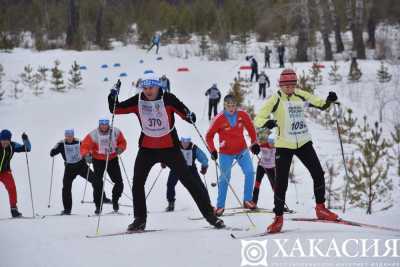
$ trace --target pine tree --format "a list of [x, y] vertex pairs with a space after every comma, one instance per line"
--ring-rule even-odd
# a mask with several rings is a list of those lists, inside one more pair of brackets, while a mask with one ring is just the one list
[[347, 138], [343, 138], [343, 142], [347, 143], [351, 143], [354, 138], [358, 135], [358, 133], [356, 129], [357, 121], [358, 119], [353, 117], [353, 112], [351, 108], [347, 108], [349, 109], [346, 109], [346, 114], [342, 118], [342, 120], [339, 126], [339, 130], [344, 137], [346, 137]]
[[380, 67], [377, 72], [377, 78], [380, 83], [385, 83], [390, 81], [392, 76], [388, 71], [388, 67], [385, 66], [384, 61], [381, 61], [381, 63]]
[[32, 90], [33, 89], [34, 81], [34, 77], [33, 69], [31, 65], [28, 65], [24, 67], [24, 72], [20, 74], [20, 76], [22, 83], [30, 89]]
[[337, 65], [337, 61], [335, 60], [334, 59], [332, 66], [331, 64], [331, 69], [329, 73], [329, 79], [334, 85], [337, 82], [342, 80], [342, 76], [338, 73], [339, 69], [339, 65]]
[[311, 79], [310, 76], [306, 75], [304, 70], [300, 76], [299, 74], [298, 85], [300, 89], [311, 93], [312, 95], [314, 92], [314, 87], [310, 83]]
[[42, 86], [43, 78], [41, 73], [38, 72], [33, 75], [33, 81], [32, 85], [33, 94], [36, 96], [38, 96], [44, 93], [44, 87]]
[[396, 124], [394, 127], [394, 132], [391, 133], [392, 138], [393, 142], [396, 146], [395, 151], [397, 163], [398, 164], [397, 171], [397, 175], [400, 176], [400, 124]]
[[20, 95], [23, 91], [23, 89], [19, 89], [18, 86], [18, 84], [21, 82], [18, 80], [10, 80], [10, 82], [14, 85], [13, 90], [13, 95], [14, 99], [18, 99]]
[[47, 81], [47, 75], [46, 73], [49, 69], [44, 66], [39, 66], [37, 71], [41, 74], [41, 77], [42, 81]]
[[314, 92], [317, 86], [322, 84], [323, 77], [321, 73], [321, 67], [318, 61], [319, 60], [315, 60], [309, 70], [309, 75], [311, 83], [312, 82], [313, 86], [313, 90]]
[[52, 89], [59, 92], [64, 92], [66, 88], [66, 87], [64, 84], [63, 75], [63, 71], [62, 71], [59, 69], [60, 61], [56, 59], [54, 68], [51, 69], [52, 73], [52, 79], [51, 83], [52, 83], [54, 87], [50, 88]]
[[70, 76], [69, 83], [69, 88], [71, 88], [78, 89], [82, 84], [82, 78], [80, 69], [80, 65], [77, 64], [75, 60], [74, 63], [71, 67], [71, 69], [69, 72]]
[[338, 208], [333, 205], [334, 202], [340, 201], [340, 195], [339, 191], [341, 190], [341, 187], [334, 187], [334, 180], [339, 174], [339, 167], [334, 164], [327, 161], [326, 164], [327, 169], [328, 181], [326, 188], [327, 194], [327, 205], [329, 209], [334, 208]]
[[364, 122], [362, 128], [359, 125], [360, 137], [352, 142], [356, 143], [358, 156], [352, 159], [353, 163], [349, 169], [349, 190], [350, 204], [353, 204], [358, 207], [365, 208], [367, 214], [372, 214], [374, 203], [383, 203], [390, 206], [392, 205], [391, 192], [393, 188], [391, 179], [388, 175], [389, 166], [390, 166], [388, 151], [390, 145], [382, 135], [382, 129], [377, 121], [376, 121], [372, 130], [367, 122], [367, 117], [364, 115]]
[[246, 90], [242, 89], [241, 83], [236, 80], [235, 80], [231, 89], [229, 92], [230, 95], [231, 93], [234, 97], [236, 101], [237, 105], [241, 107], [243, 105], [245, 98], [245, 97], [248, 93]]

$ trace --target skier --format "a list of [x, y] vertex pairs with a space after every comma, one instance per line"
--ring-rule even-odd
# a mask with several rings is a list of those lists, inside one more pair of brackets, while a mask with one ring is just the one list
[[153, 36], [152, 41], [152, 43], [148, 50], [146, 51], [149, 52], [155, 45], [156, 47], [156, 54], [158, 54], [160, 42], [161, 37], [159, 33], [157, 33]]
[[259, 160], [256, 172], [256, 179], [254, 188], [253, 192], [253, 196], [252, 200], [257, 206], [259, 195], [259, 191], [263, 177], [266, 173], [272, 189], [274, 192], [275, 182], [275, 152], [276, 150], [274, 146], [274, 139], [272, 136], [268, 136], [270, 132], [267, 132], [267, 140], [260, 142], [261, 154], [260, 160]]
[[17, 202], [17, 193], [15, 184], [10, 165], [11, 160], [13, 156], [14, 152], [31, 152], [31, 144], [26, 133], [23, 133], [22, 136], [23, 145], [12, 141], [11, 142], [12, 134], [9, 130], [5, 129], [0, 132], [0, 180], [5, 186], [9, 196], [9, 201], [11, 212], [12, 218], [20, 217], [23, 215], [18, 211]]
[[[84, 139], [81, 144], [80, 150], [81, 154], [85, 159], [88, 164], [93, 163], [94, 173], [96, 177], [95, 179], [102, 180], [105, 171], [107, 156], [108, 153], [108, 160], [107, 173], [114, 184], [112, 192], [112, 203], [114, 212], [118, 212], [119, 208], [119, 199], [121, 196], [124, 187], [120, 168], [118, 158], [126, 149], [127, 144], [124, 136], [120, 130], [115, 127], [111, 129], [109, 120], [105, 118], [99, 120], [99, 126], [88, 134]], [[101, 207], [96, 205], [96, 214], [101, 214]], [[110, 142], [110, 134], [111, 136], [111, 145]], [[112, 151], [109, 151], [110, 147]]]
[[270, 81], [268, 77], [265, 72], [266, 71], [261, 71], [261, 72], [258, 78], [259, 86], [259, 98], [263, 97], [264, 100], [266, 96], [266, 86], [268, 82], [268, 89], [270, 86]]
[[264, 68], [268, 67], [267, 66], [267, 64], [269, 69], [270, 67], [270, 54], [273, 52], [267, 47], [269, 46], [265, 46], [264, 57], [265, 61], [265, 65]]
[[[208, 168], [208, 160], [206, 155], [201, 149], [191, 142], [191, 137], [181, 137], [180, 142], [180, 148], [188, 166], [194, 178], [202, 183], [201, 179], [197, 170], [195, 162], [197, 160], [201, 163], [201, 167], [200, 174], [205, 175]], [[177, 183], [179, 178], [173, 169], [171, 170], [168, 177], [167, 188], [167, 194], [168, 206], [165, 211], [169, 212], [174, 211], [175, 203], [175, 187]]]
[[207, 132], [206, 136], [207, 144], [213, 160], [218, 160], [218, 153], [214, 145], [214, 138], [215, 134], [219, 134], [219, 141], [220, 145], [219, 152], [219, 165], [221, 174], [218, 181], [218, 194], [217, 205], [215, 212], [217, 216], [221, 216], [224, 212], [226, 196], [231, 176], [232, 161], [236, 160], [241, 168], [245, 176], [244, 190], [243, 207], [250, 209], [255, 209], [256, 205], [252, 201], [252, 192], [254, 180], [254, 172], [252, 162], [242, 130], [246, 129], [251, 139], [251, 143], [250, 150], [255, 154], [260, 153], [260, 147], [257, 142], [256, 132], [250, 117], [246, 111], [237, 108], [237, 103], [233, 95], [229, 94], [224, 97], [224, 111], [218, 114], [214, 119]]
[[283, 68], [284, 68], [284, 60], [285, 48], [282, 42], [280, 42], [277, 49], [278, 55], [279, 64], [280, 66], [278, 67]]
[[[274, 206], [275, 218], [273, 223], [267, 227], [267, 231], [272, 233], [281, 231], [283, 224], [283, 216], [285, 201], [285, 196], [288, 184], [289, 171], [293, 156], [296, 155], [310, 172], [314, 183], [314, 192], [316, 203], [316, 214], [319, 219], [330, 220], [335, 220], [339, 217], [324, 206], [325, 198], [325, 187], [324, 172], [312, 144], [311, 137], [307, 127], [304, 115], [304, 106], [306, 105], [324, 110], [337, 100], [337, 95], [333, 92], [329, 92], [328, 97], [324, 100], [309, 93], [296, 88], [297, 80], [296, 73], [290, 69], [286, 69], [280, 74], [279, 84], [280, 88], [278, 92], [270, 97], [255, 118], [255, 124], [257, 128], [265, 127], [271, 129], [278, 125], [278, 136], [275, 144], [276, 148], [276, 177], [277, 177], [274, 194]], [[270, 121], [269, 117], [272, 113], [275, 119]]]
[[[79, 175], [87, 180], [92, 184], [93, 190], [93, 197], [96, 208], [100, 207], [101, 198], [103, 182], [101, 178], [95, 176], [95, 175], [80, 154], [80, 148], [81, 144], [79, 140], [74, 137], [74, 129], [67, 129], [64, 133], [65, 137], [64, 140], [59, 141], [50, 152], [50, 156], [53, 157], [59, 154], [63, 157], [65, 167], [63, 179], [62, 198], [64, 209], [61, 213], [61, 215], [70, 215], [72, 207], [72, 196], [71, 192], [73, 180]], [[111, 200], [107, 198], [104, 193], [103, 200], [104, 203], [111, 203]]]
[[251, 83], [253, 81], [253, 77], [254, 77], [256, 82], [258, 81], [258, 64], [256, 60], [253, 56], [246, 56], [246, 60], [249, 61], [250, 61], [251, 65], [251, 74], [250, 79]]
[[170, 82], [168, 78], [167, 78], [165, 74], [160, 78], [161, 88], [165, 91], [163, 92], [168, 92], [168, 93], [172, 92], [170, 90]]
[[211, 88], [207, 89], [205, 96], [208, 96], [209, 100], [208, 115], [209, 121], [211, 120], [212, 116], [212, 110], [214, 115], [214, 118], [218, 113], [218, 105], [220, 101], [221, 97], [221, 93], [219, 89], [218, 90], [217, 85], [218, 84], [214, 83]]
[[153, 73], [144, 74], [142, 81], [142, 93], [136, 95], [122, 102], [118, 102], [118, 86], [112, 89], [108, 98], [110, 111], [112, 113], [115, 102], [115, 114], [122, 114], [135, 113], [139, 119], [142, 132], [139, 141], [139, 150], [135, 161], [132, 191], [134, 206], [134, 222], [128, 226], [128, 230], [144, 230], [146, 226], [147, 216], [146, 202], [144, 188], [146, 180], [151, 169], [156, 163], [164, 163], [175, 172], [181, 182], [191, 195], [206, 220], [217, 228], [221, 228], [225, 227], [224, 222], [214, 215], [209, 196], [200, 180], [194, 178], [187, 165], [179, 146], [179, 141], [175, 127], [175, 121], [174, 114], [176, 113], [183, 119], [190, 123], [195, 123], [196, 117], [176, 96], [170, 93], [166, 93], [160, 90], [160, 83], [158, 77]]

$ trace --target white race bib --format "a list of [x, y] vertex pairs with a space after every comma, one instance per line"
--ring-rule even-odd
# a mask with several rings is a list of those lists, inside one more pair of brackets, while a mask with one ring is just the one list
[[260, 165], [265, 168], [274, 168], [275, 166], [275, 153], [276, 149], [274, 148], [261, 148], [261, 156]]
[[[110, 148], [109, 139], [109, 133], [105, 134], [101, 134], [98, 130], [97, 134], [99, 150], [99, 153], [102, 154], [106, 155]], [[112, 133], [111, 142], [111, 149], [110, 154], [115, 153], [116, 145], [116, 137], [115, 132]]]
[[306, 123], [304, 113], [304, 102], [296, 102], [286, 101], [285, 104], [286, 114], [287, 118], [286, 123], [287, 136], [286, 137], [296, 142], [307, 139], [311, 139]]
[[64, 141], [64, 149], [65, 153], [66, 161], [68, 164], [73, 164], [79, 162], [82, 158], [80, 152], [80, 143], [74, 144], [66, 144]]
[[181, 149], [183, 155], [185, 159], [188, 166], [192, 166], [193, 160], [193, 153], [192, 149]]
[[168, 116], [164, 104], [163, 99], [153, 101], [149, 101], [139, 100], [139, 111], [142, 127], [142, 132], [146, 135], [152, 137], [161, 137], [166, 135], [170, 133], [174, 128], [170, 129]]

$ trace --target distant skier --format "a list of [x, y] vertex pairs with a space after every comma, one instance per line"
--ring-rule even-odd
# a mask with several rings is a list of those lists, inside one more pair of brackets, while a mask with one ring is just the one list
[[211, 157], [214, 161], [218, 159], [218, 153], [214, 143], [214, 137], [217, 133], [219, 137], [219, 165], [221, 174], [218, 181], [218, 194], [217, 205], [215, 212], [217, 216], [221, 216], [225, 209], [225, 202], [229, 183], [231, 176], [232, 161], [236, 160], [241, 168], [245, 176], [243, 204], [243, 208], [255, 209], [256, 205], [252, 201], [252, 194], [254, 179], [254, 172], [252, 162], [243, 132], [245, 128], [251, 139], [251, 143], [250, 150], [255, 154], [260, 153], [260, 148], [257, 142], [256, 132], [249, 114], [245, 111], [237, 108], [237, 103], [233, 95], [228, 94], [224, 98], [224, 111], [218, 114], [214, 119], [207, 132], [206, 137], [207, 144], [211, 153]]
[[163, 163], [176, 173], [184, 187], [188, 190], [206, 220], [217, 228], [225, 227], [224, 222], [215, 216], [210, 201], [209, 195], [201, 181], [195, 178], [187, 166], [186, 161], [179, 147], [179, 141], [175, 125], [175, 119], [174, 114], [178, 114], [181, 118], [190, 123], [196, 122], [196, 115], [188, 109], [176, 96], [170, 93], [164, 93], [160, 88], [160, 82], [158, 77], [153, 73], [144, 74], [142, 81], [142, 92], [122, 102], [118, 102], [118, 86], [113, 88], [108, 98], [110, 111], [111, 113], [115, 102], [116, 104], [115, 114], [127, 114], [132, 113], [136, 114], [139, 120], [142, 131], [139, 140], [139, 150], [135, 162], [132, 192], [133, 196], [134, 216], [134, 222], [128, 226], [128, 230], [142, 230], [146, 228], [147, 212], [144, 186], [149, 173], [152, 167], [157, 163]]
[[[112, 192], [112, 201], [113, 209], [116, 213], [119, 209], [119, 205], [118, 201], [121, 196], [124, 187], [118, 159], [118, 155], [122, 154], [126, 149], [127, 144], [124, 136], [120, 130], [115, 127], [112, 130], [110, 127], [110, 123], [108, 119], [100, 119], [98, 128], [90, 132], [84, 139], [81, 144], [80, 152], [88, 164], [93, 163], [94, 173], [97, 179], [103, 179], [106, 165], [107, 153], [109, 153], [107, 171], [110, 178], [114, 184]], [[95, 213], [98, 214], [101, 212], [101, 207], [97, 205]], [[111, 145], [109, 140], [111, 130]], [[111, 146], [111, 151], [109, 150]]]
[[253, 81], [253, 77], [254, 77], [256, 82], [258, 81], [258, 64], [256, 60], [253, 56], [246, 56], [246, 60], [249, 61], [250, 61], [251, 67], [251, 74], [250, 79], [251, 83]]
[[278, 58], [279, 62], [279, 66], [280, 68], [284, 68], [285, 66], [284, 67], [284, 62], [285, 48], [282, 42], [280, 42], [277, 48]]
[[270, 54], [273, 52], [267, 47], [269, 46], [265, 46], [264, 54], [264, 58], [265, 62], [264, 68], [268, 67], [267, 66], [267, 64], [269, 69], [270, 67]]
[[[93, 190], [93, 197], [96, 208], [100, 206], [103, 182], [101, 178], [95, 176], [95, 175], [80, 154], [80, 148], [81, 144], [78, 138], [74, 138], [74, 129], [67, 129], [65, 132], [65, 138], [57, 143], [54, 148], [50, 152], [50, 156], [53, 157], [59, 154], [63, 157], [65, 167], [63, 179], [62, 198], [64, 209], [61, 213], [61, 215], [70, 215], [72, 207], [72, 194], [71, 192], [73, 180], [79, 175], [85, 179], [88, 178], [88, 181], [92, 184]], [[107, 198], [104, 193], [103, 202], [106, 203], [111, 203], [111, 200]]]
[[160, 81], [161, 87], [164, 92], [168, 92], [169, 93], [171, 92], [170, 87], [170, 80], [166, 77], [165, 73], [160, 79]]
[[270, 86], [270, 81], [268, 77], [265, 72], [266, 71], [261, 71], [261, 72], [258, 78], [259, 86], [259, 95], [260, 99], [262, 95], [263, 99], [265, 99], [266, 95], [266, 87], [268, 83], [268, 89]]
[[152, 43], [147, 52], [151, 51], [154, 46], [156, 46], [156, 54], [158, 54], [160, 42], [161, 36], [159, 33], [156, 33], [152, 38]]
[[31, 152], [31, 144], [28, 137], [25, 133], [22, 134], [22, 138], [23, 144], [21, 144], [11, 141], [12, 134], [9, 130], [5, 129], [0, 132], [0, 180], [5, 186], [9, 196], [9, 201], [11, 212], [12, 217], [20, 217], [23, 215], [18, 211], [17, 202], [17, 193], [15, 184], [11, 169], [10, 163], [13, 156], [15, 152], [19, 153], [24, 151]]
[[260, 141], [261, 155], [258, 164], [256, 172], [256, 179], [253, 192], [253, 196], [252, 200], [257, 206], [259, 196], [259, 192], [262, 180], [265, 174], [266, 174], [270, 183], [272, 189], [274, 192], [275, 184], [275, 154], [276, 150], [274, 146], [274, 138], [269, 136], [269, 131], [264, 140]]
[[213, 111], [213, 116], [216, 116], [218, 113], [218, 105], [220, 101], [221, 97], [221, 93], [219, 89], [218, 90], [217, 85], [218, 84], [214, 83], [211, 88], [207, 89], [205, 96], [208, 96], [209, 100], [208, 111], [208, 115], [209, 121], [210, 121], [212, 117], [212, 113]]
[[[279, 84], [280, 88], [279, 91], [268, 99], [255, 118], [255, 124], [257, 128], [265, 127], [271, 129], [278, 126], [278, 135], [275, 143], [276, 149], [276, 177], [277, 177], [274, 194], [275, 216], [274, 222], [268, 226], [267, 231], [272, 233], [281, 231], [283, 224], [283, 215], [285, 203], [285, 197], [288, 184], [289, 171], [293, 156], [296, 155], [310, 172], [314, 183], [314, 192], [316, 203], [316, 215], [319, 219], [330, 220], [335, 220], [339, 217], [324, 206], [325, 198], [325, 186], [324, 173], [317, 155], [314, 149], [305, 119], [304, 108], [306, 101], [309, 106], [324, 110], [337, 100], [337, 95], [333, 92], [329, 92], [328, 97], [324, 100], [305, 91], [296, 88], [297, 80], [296, 73], [290, 69], [285, 69], [280, 76]], [[268, 119], [272, 113], [275, 120]]]
[[[200, 174], [205, 175], [208, 168], [208, 159], [206, 155], [199, 147], [192, 143], [190, 137], [181, 137], [180, 142], [180, 148], [188, 166], [194, 178], [203, 183], [197, 169], [195, 161], [199, 161], [201, 163], [201, 167]], [[174, 170], [171, 170], [168, 177], [167, 186], [167, 194], [168, 206], [165, 211], [169, 212], [174, 211], [175, 205], [175, 187], [179, 179], [179, 178]]]

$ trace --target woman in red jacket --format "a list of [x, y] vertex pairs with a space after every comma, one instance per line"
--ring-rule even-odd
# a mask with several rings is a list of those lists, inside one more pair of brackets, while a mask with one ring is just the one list
[[215, 134], [219, 134], [219, 142], [220, 146], [219, 153], [220, 157], [219, 162], [221, 174], [218, 181], [218, 193], [217, 206], [215, 212], [217, 216], [221, 216], [224, 211], [226, 196], [231, 175], [232, 162], [236, 159], [245, 176], [244, 193], [243, 204], [244, 208], [254, 209], [257, 207], [252, 200], [252, 192], [254, 180], [254, 171], [248, 148], [243, 133], [244, 128], [249, 133], [251, 140], [251, 148], [252, 153], [257, 154], [261, 151], [257, 141], [256, 132], [250, 117], [246, 111], [237, 109], [236, 101], [232, 95], [227, 95], [224, 99], [224, 111], [217, 115], [214, 119], [207, 133], [206, 138], [208, 147], [211, 153], [211, 158], [217, 161], [218, 154], [214, 144], [214, 138]]

